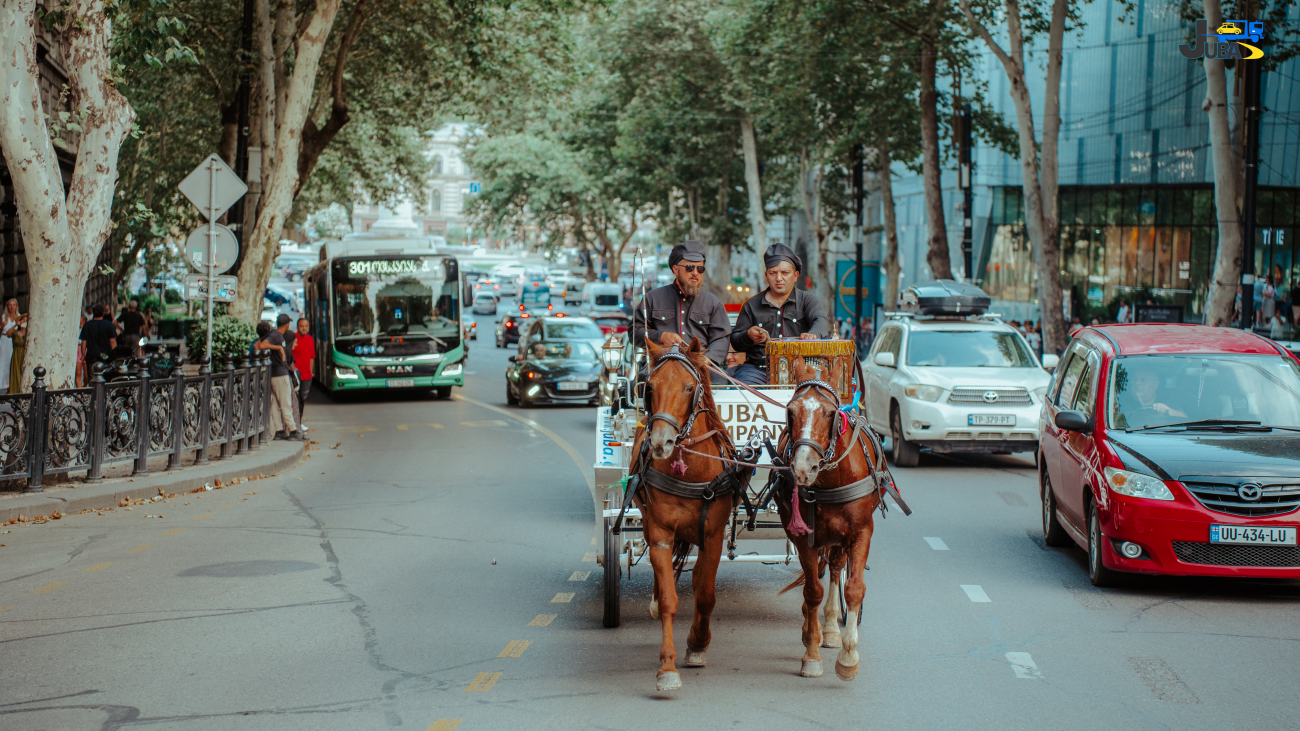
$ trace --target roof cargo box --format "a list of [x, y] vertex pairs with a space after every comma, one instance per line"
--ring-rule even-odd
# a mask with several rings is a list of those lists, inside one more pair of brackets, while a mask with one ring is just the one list
[[908, 287], [902, 298], [902, 309], [920, 315], [939, 316], [946, 315], [953, 316], [980, 315], [986, 312], [991, 302], [990, 297], [976, 286], [952, 280], [937, 280]]

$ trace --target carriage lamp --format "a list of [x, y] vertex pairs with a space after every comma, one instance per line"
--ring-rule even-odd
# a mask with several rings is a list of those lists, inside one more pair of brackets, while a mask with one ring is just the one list
[[608, 371], [617, 371], [621, 365], [622, 357], [622, 345], [618, 337], [615, 335], [609, 338], [602, 348], [602, 362]]

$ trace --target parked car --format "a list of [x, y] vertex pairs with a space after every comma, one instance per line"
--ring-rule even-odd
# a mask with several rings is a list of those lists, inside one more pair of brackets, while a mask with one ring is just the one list
[[1250, 332], [1197, 325], [1138, 324], [1089, 327], [1079, 331], [1065, 352], [1043, 409], [1045, 426], [1040, 441], [1039, 475], [1044, 541], [1051, 546], [1077, 545], [1088, 551], [1088, 572], [1093, 585], [1115, 584], [1122, 572], [1300, 579], [1296, 510], [1300, 507], [1300, 364], [1280, 346]]
[[603, 370], [595, 348], [589, 343], [577, 341], [551, 341], [543, 339], [532, 342], [517, 355], [512, 355], [506, 373], [506, 396], [508, 404], [518, 404], [526, 408], [542, 404], [578, 404], [599, 405], [598, 383]]
[[496, 295], [489, 291], [479, 291], [474, 296], [471, 310], [473, 314], [496, 315], [498, 308], [498, 299]]

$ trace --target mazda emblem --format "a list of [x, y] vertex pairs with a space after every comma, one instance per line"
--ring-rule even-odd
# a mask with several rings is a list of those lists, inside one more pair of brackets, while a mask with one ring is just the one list
[[1243, 501], [1254, 502], [1260, 500], [1262, 496], [1263, 488], [1259, 483], [1244, 483], [1237, 488], [1238, 495]]
[[996, 402], [999, 397], [997, 392], [992, 390], [984, 392], [982, 397], [985, 402], [991, 404]]

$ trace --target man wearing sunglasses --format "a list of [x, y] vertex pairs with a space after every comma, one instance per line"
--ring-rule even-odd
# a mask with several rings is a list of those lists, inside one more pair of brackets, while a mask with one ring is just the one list
[[698, 338], [711, 360], [720, 367], [725, 361], [728, 350], [730, 326], [723, 304], [714, 294], [703, 290], [703, 278], [705, 269], [704, 244], [691, 240], [674, 246], [668, 260], [676, 280], [672, 283], [649, 291], [635, 307], [633, 317], [633, 336], [636, 343], [643, 346], [647, 337], [659, 345], [688, 344], [693, 337]]
[[764, 254], [766, 289], [748, 299], [743, 306], [730, 339], [731, 345], [739, 352], [745, 353], [745, 362], [734, 369], [733, 377], [750, 385], [763, 385], [768, 383], [766, 344], [769, 339], [795, 338], [812, 339], [828, 337], [829, 323], [822, 304], [813, 293], [794, 289], [803, 267], [800, 259], [788, 246], [773, 243]]

